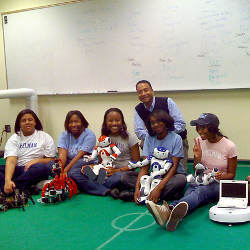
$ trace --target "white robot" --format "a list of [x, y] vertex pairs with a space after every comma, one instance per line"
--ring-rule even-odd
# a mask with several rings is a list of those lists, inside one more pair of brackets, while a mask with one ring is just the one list
[[130, 169], [140, 167], [146, 166], [146, 165], [150, 164], [151, 171], [150, 175], [143, 175], [140, 180], [141, 188], [140, 186], [140, 191], [141, 197], [137, 200], [141, 204], [145, 204], [147, 201], [148, 196], [153, 189], [161, 182], [163, 175], [164, 175], [168, 172], [172, 165], [171, 159], [170, 161], [169, 158], [169, 152], [166, 148], [162, 147], [156, 147], [158, 148], [154, 148], [153, 155], [148, 156], [147, 158], [142, 161], [136, 162], [138, 163], [133, 162], [129, 162], [129, 166], [128, 166]]
[[203, 185], [207, 185], [215, 181], [216, 181], [215, 176], [218, 171], [218, 169], [216, 168], [213, 169], [211, 173], [205, 174], [205, 172], [208, 168], [199, 163], [195, 166], [195, 175], [191, 174], [187, 176], [187, 182], [191, 184]]
[[121, 153], [117, 146], [116, 145], [111, 143], [111, 141], [110, 137], [104, 136], [104, 135], [99, 137], [98, 142], [98, 143], [95, 147], [91, 155], [92, 156], [84, 156], [84, 160], [88, 162], [89, 161], [96, 160], [94, 159], [98, 158], [98, 163], [100, 164], [95, 165], [91, 171], [88, 167], [84, 170], [85, 174], [89, 176], [91, 179], [95, 179], [98, 175], [102, 173], [102, 181], [106, 176], [106, 171], [107, 167], [113, 167], [113, 162]]

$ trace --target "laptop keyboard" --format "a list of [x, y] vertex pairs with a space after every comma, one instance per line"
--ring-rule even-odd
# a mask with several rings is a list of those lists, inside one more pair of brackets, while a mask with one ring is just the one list
[[234, 208], [245, 208], [247, 207], [247, 203], [243, 202], [234, 202], [234, 204], [231, 203], [233, 202], [221, 201], [216, 205], [219, 207], [228, 208], [226, 207], [231, 208], [229, 207]]

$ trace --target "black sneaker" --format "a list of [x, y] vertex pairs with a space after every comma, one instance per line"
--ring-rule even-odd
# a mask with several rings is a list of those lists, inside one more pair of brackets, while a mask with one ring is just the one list
[[120, 192], [119, 199], [123, 200], [124, 201], [133, 201], [134, 199], [134, 192], [128, 190], [124, 190]]
[[120, 192], [118, 188], [115, 188], [110, 191], [110, 196], [114, 198], [114, 199], [118, 199], [120, 194]]

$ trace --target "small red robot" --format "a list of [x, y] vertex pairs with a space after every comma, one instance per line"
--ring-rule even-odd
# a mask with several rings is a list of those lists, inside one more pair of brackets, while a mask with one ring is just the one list
[[101, 184], [106, 176], [106, 169], [110, 167], [113, 167], [113, 162], [121, 153], [117, 146], [116, 145], [111, 143], [111, 138], [103, 135], [99, 137], [97, 146], [95, 146], [95, 147], [91, 155], [92, 156], [84, 156], [85, 161], [90, 161], [94, 160], [98, 157], [98, 164], [94, 166], [92, 170], [88, 167], [84, 169], [83, 173], [90, 177], [93, 180], [99, 175], [103, 176], [100, 178], [98, 178], [98, 182]]
[[42, 203], [55, 203], [59, 201], [63, 201], [66, 199], [66, 195], [68, 192], [70, 200], [73, 195], [73, 194], [77, 194], [77, 186], [74, 181], [63, 173], [63, 168], [60, 159], [56, 159], [54, 164], [52, 168], [52, 171], [56, 174], [53, 180], [50, 182], [44, 185], [43, 190], [42, 188], [41, 198], [39, 201]]

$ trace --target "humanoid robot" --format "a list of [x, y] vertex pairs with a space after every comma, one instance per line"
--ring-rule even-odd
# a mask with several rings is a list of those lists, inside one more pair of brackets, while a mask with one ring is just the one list
[[141, 187], [140, 188], [140, 193], [141, 195], [138, 201], [141, 204], [145, 204], [147, 201], [148, 196], [153, 189], [161, 182], [163, 175], [164, 175], [168, 172], [172, 165], [172, 161], [169, 158], [169, 152], [166, 148], [162, 147], [156, 147], [158, 148], [154, 148], [153, 155], [148, 156], [147, 158], [142, 161], [134, 162], [129, 162], [129, 167], [130, 169], [140, 167], [146, 166], [146, 165], [150, 164], [150, 167], [151, 171], [150, 175], [143, 175], [140, 180]]
[[208, 168], [199, 163], [195, 166], [195, 175], [191, 174], [187, 176], [187, 182], [191, 184], [203, 185], [207, 185], [215, 181], [216, 181], [215, 176], [216, 172], [218, 172], [218, 169], [216, 168], [213, 169], [211, 173], [205, 174], [205, 172]]
[[93, 180], [97, 179], [97, 182], [102, 183], [103, 183], [106, 176], [106, 169], [109, 167], [113, 167], [113, 162], [121, 153], [117, 146], [116, 145], [111, 143], [111, 141], [110, 137], [104, 136], [105, 135], [99, 137], [98, 142], [98, 143], [95, 147], [91, 155], [92, 156], [84, 156], [85, 161], [90, 161], [94, 160], [98, 158], [98, 164], [93, 166], [93, 170], [89, 167], [84, 168], [84, 174], [86, 175]]

